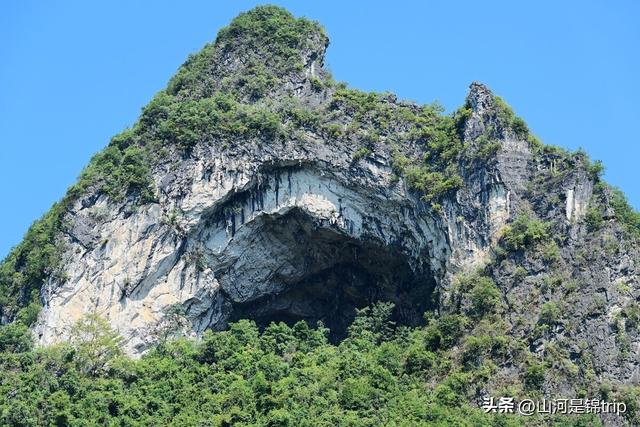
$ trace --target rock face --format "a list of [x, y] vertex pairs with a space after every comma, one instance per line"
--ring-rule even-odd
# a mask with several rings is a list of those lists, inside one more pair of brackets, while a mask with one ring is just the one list
[[[165, 90], [147, 108], [135, 130], [134, 145], [145, 150], [154, 200], [141, 203], [135, 190], [118, 199], [96, 183], [71, 201], [64, 213], [64, 230], [58, 235], [63, 251], [59, 275], [51, 275], [40, 291], [43, 308], [33, 329], [42, 346], [66, 340], [73, 324], [86, 313], [94, 312], [105, 318], [124, 337], [127, 353], [138, 356], [156, 342], [157, 330], [172, 307], [181, 307], [190, 326], [183, 333], [197, 337], [207, 329], [219, 330], [235, 319], [252, 318], [262, 325], [272, 321], [322, 321], [339, 341], [358, 309], [379, 300], [394, 301], [396, 321], [409, 325], [421, 324], [424, 311], [440, 315], [463, 311], [471, 303], [460, 291], [460, 277], [480, 271], [494, 281], [501, 293], [503, 333], [522, 343], [532, 357], [546, 358], [552, 346], [561, 355], [556, 375], [545, 381], [544, 392], [575, 395], [586, 381], [637, 386], [640, 382], [638, 320], [638, 249], [610, 200], [612, 195], [582, 153], [571, 154], [538, 144], [523, 124], [486, 86], [473, 82], [463, 108], [449, 118], [437, 118], [429, 107], [399, 101], [392, 95], [361, 94], [334, 83], [322, 63], [328, 40], [319, 26], [288, 17], [286, 23], [303, 35], [281, 48], [259, 38], [270, 35], [241, 21], [222, 31], [217, 40], [187, 62]], [[516, 219], [524, 215], [547, 225], [546, 241], [523, 246], [539, 238], [525, 230], [523, 245], [509, 247], [502, 241]], [[228, 128], [235, 107], [243, 121], [239, 132], [188, 134], [211, 122]], [[492, 386], [496, 389], [509, 383], [523, 367], [512, 359], [499, 366]], [[173, 114], [208, 104], [193, 117]], [[271, 112], [278, 114], [273, 133], [266, 128]], [[445, 185], [450, 174], [460, 178], [455, 184]], [[449, 143], [437, 145], [445, 134]], [[445, 190], [433, 193], [441, 183]], [[449, 155], [446, 167], [440, 161]]]
[[[446, 200], [445, 215], [436, 214], [401, 182], [393, 182], [390, 151], [383, 149], [354, 164], [351, 149], [337, 144], [314, 143], [306, 146], [260, 147], [251, 152], [231, 155], [211, 146], [197, 147], [188, 160], [158, 168], [154, 175], [161, 197], [159, 202], [130, 211], [99, 194], [77, 202], [69, 214], [72, 225], [64, 265], [65, 283], [49, 283], [44, 290], [45, 306], [36, 329], [45, 345], [64, 339], [71, 326], [86, 312], [94, 311], [107, 318], [126, 339], [129, 352], [138, 354], [154, 342], [153, 329], [173, 304], [183, 305], [196, 335], [208, 328], [222, 329], [229, 319], [248, 316], [266, 321], [284, 319], [322, 320], [340, 335], [358, 308], [380, 299], [396, 302], [406, 323], [419, 323], [422, 313], [435, 307], [431, 297], [436, 287], [447, 284], [451, 273], [480, 261], [497, 233], [509, 217], [511, 191], [499, 175], [469, 177], [470, 188], [460, 193], [466, 203], [463, 207], [455, 200]], [[477, 219], [472, 222], [460, 221], [460, 216], [470, 210]]]

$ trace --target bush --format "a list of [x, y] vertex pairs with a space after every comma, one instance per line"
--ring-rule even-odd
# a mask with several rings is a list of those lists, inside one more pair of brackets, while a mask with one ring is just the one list
[[598, 230], [603, 226], [604, 220], [601, 211], [602, 210], [597, 207], [592, 206], [588, 208], [588, 209], [585, 215], [585, 222], [590, 231], [594, 231]]
[[529, 131], [528, 127], [526, 123], [522, 118], [518, 117], [514, 117], [511, 123], [512, 128], [518, 137], [523, 138], [527, 138]]
[[542, 364], [538, 363], [534, 363], [526, 369], [524, 377], [526, 387], [531, 390], [540, 390], [544, 384], [545, 380], [546, 372], [546, 367]]
[[495, 311], [500, 304], [502, 295], [499, 289], [496, 285], [494, 281], [487, 277], [478, 277], [470, 292], [471, 308], [472, 313], [476, 316], [481, 316]]
[[[414, 157], [408, 158], [401, 142], [393, 147], [392, 167], [397, 176], [404, 176], [409, 187], [423, 194], [423, 199], [436, 205], [437, 200], [449, 192], [461, 188], [464, 183], [459, 171], [459, 162], [464, 148], [455, 119], [451, 116], [441, 116], [442, 110], [437, 104], [424, 106], [418, 111], [402, 106], [393, 106], [386, 100], [388, 96], [374, 93], [367, 93], [355, 90], [339, 89], [334, 95], [330, 105], [333, 114], [339, 111], [349, 117], [353, 127], [362, 126], [367, 127], [366, 144], [372, 144], [378, 142], [381, 136], [398, 136], [397, 128], [406, 129], [401, 135], [402, 141], [415, 142], [424, 152], [422, 158]], [[341, 124], [333, 123], [324, 126], [329, 137], [336, 138], [343, 135]]]
[[635, 211], [632, 206], [628, 202], [626, 197], [622, 191], [614, 187], [610, 187], [610, 200], [611, 206], [615, 212], [616, 220], [625, 227], [628, 231], [636, 236], [640, 236], [640, 213]]
[[463, 335], [468, 322], [467, 318], [458, 314], [446, 314], [437, 319], [431, 319], [428, 325], [425, 329], [425, 344], [428, 349], [434, 351], [440, 349], [447, 349], [453, 347]]
[[639, 329], [638, 328], [640, 325], [640, 305], [636, 302], [631, 302], [625, 306], [621, 313], [625, 320], [625, 325], [628, 331]]
[[0, 353], [6, 352], [9, 353], [20, 353], [30, 351], [33, 347], [33, 340], [31, 332], [27, 326], [19, 323], [14, 323], [3, 326], [0, 326]]
[[556, 242], [550, 241], [542, 247], [542, 256], [544, 260], [549, 263], [558, 262], [561, 258], [560, 249]]
[[539, 317], [539, 324], [553, 325], [559, 321], [561, 314], [561, 308], [558, 302], [547, 302], [542, 306]]
[[507, 250], [514, 251], [522, 250], [530, 247], [540, 242], [547, 241], [550, 237], [549, 228], [549, 224], [532, 218], [525, 214], [520, 214], [513, 223], [505, 228], [502, 237], [504, 243]]
[[425, 193], [423, 197], [424, 201], [431, 201], [440, 197], [450, 191], [462, 188], [463, 182], [461, 176], [455, 175], [448, 177], [444, 174], [440, 172], [431, 172], [428, 168], [420, 167], [412, 167], [407, 169], [405, 173], [408, 185], [413, 189]]
[[354, 153], [352, 158], [354, 162], [356, 162], [371, 154], [371, 150], [366, 147], [362, 147], [357, 150]]
[[486, 161], [493, 157], [499, 151], [502, 146], [502, 142], [497, 140], [491, 141], [483, 135], [477, 139], [478, 147], [476, 154], [476, 158], [481, 160]]
[[465, 341], [462, 354], [463, 360], [467, 368], [477, 368], [483, 365], [485, 358], [491, 358], [499, 356], [503, 354], [507, 346], [507, 338], [503, 335], [501, 335], [497, 334], [478, 334], [470, 336]]
[[528, 139], [529, 131], [528, 127], [523, 119], [515, 115], [511, 107], [500, 97], [496, 96], [494, 99], [497, 111], [497, 115], [499, 119], [505, 126], [510, 127], [519, 138]]
[[604, 174], [605, 168], [603, 162], [599, 160], [596, 160], [596, 161], [592, 163], [588, 163], [587, 167], [587, 171], [592, 180], [599, 180], [602, 176]]
[[152, 135], [160, 138], [167, 144], [175, 144], [184, 149], [189, 150], [197, 144], [203, 142], [212, 142], [217, 138], [226, 138], [230, 137], [247, 139], [257, 137], [272, 139], [277, 136], [280, 128], [281, 117], [262, 106], [241, 104], [228, 94], [218, 93], [209, 98], [176, 102], [166, 106], [166, 118], [157, 123]]
[[65, 212], [65, 201], [56, 204], [40, 219], [31, 226], [20, 244], [13, 249], [0, 265], [0, 305], [3, 315], [11, 319], [15, 317], [22, 308], [31, 307], [22, 313], [22, 320], [25, 324], [33, 321], [38, 313], [34, 313], [33, 304], [39, 305], [39, 296], [40, 288], [47, 278], [61, 279], [58, 269], [61, 261], [61, 244], [56, 240], [62, 227], [62, 219]]
[[89, 164], [81, 173], [77, 183], [69, 191], [68, 196], [73, 199], [82, 195], [90, 188], [105, 193], [115, 200], [122, 201], [127, 195], [136, 195], [138, 203], [146, 203], [155, 200], [152, 180], [150, 176], [149, 166], [147, 162], [146, 154], [142, 148], [129, 142], [129, 133], [125, 131], [125, 136], [116, 136], [108, 147], [93, 157]]

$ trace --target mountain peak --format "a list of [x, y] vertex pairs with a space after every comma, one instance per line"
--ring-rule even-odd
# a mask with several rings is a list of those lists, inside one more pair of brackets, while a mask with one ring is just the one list
[[[184, 348], [190, 360], [206, 361], [205, 370], [218, 369], [241, 376], [222, 362], [235, 359], [217, 351], [232, 341], [211, 336], [199, 344], [170, 344], [168, 340], [183, 335], [202, 338], [207, 330], [220, 330], [239, 320], [251, 320], [267, 334], [264, 342], [278, 354], [265, 360], [282, 360], [281, 346], [271, 346], [274, 336], [311, 336], [307, 325], [323, 324], [317, 333], [336, 342], [346, 337], [368, 348], [386, 341], [407, 351], [396, 358], [407, 362], [391, 370], [413, 383], [437, 367], [430, 398], [454, 381], [475, 381], [459, 399], [473, 405], [479, 392], [495, 395], [506, 385], [514, 390], [551, 395], [591, 395], [640, 383], [637, 362], [630, 349], [640, 348], [640, 244], [640, 215], [601, 179], [602, 165], [590, 163], [587, 157], [542, 144], [530, 132], [524, 120], [484, 84], [472, 82], [465, 104], [452, 115], [443, 115], [439, 107], [398, 101], [394, 94], [366, 93], [333, 81], [322, 67], [328, 39], [319, 25], [274, 6], [261, 6], [237, 16], [211, 43], [184, 63], [166, 88], [149, 103], [134, 126], [118, 135], [91, 161], [69, 193], [29, 230], [23, 242], [0, 264], [0, 353], [14, 343], [15, 325], [44, 345], [77, 340], [86, 315], [99, 316], [124, 338], [123, 349], [134, 357], [158, 347], [149, 360], [176, 355], [172, 349]], [[69, 349], [69, 362], [54, 362], [50, 366], [83, 366], [84, 353]], [[15, 374], [13, 355], [0, 385], [35, 376]], [[399, 328], [396, 340], [379, 321], [390, 314]], [[123, 369], [105, 370], [109, 382]], [[282, 324], [300, 322], [290, 334]], [[317, 344], [291, 345], [305, 352]], [[385, 302], [381, 309], [364, 308], [378, 301]], [[500, 381], [486, 380], [488, 367]], [[234, 351], [239, 354], [247, 347], [242, 342]], [[372, 320], [353, 320], [362, 313]]]
[[249, 100], [253, 100], [280, 89], [292, 89], [309, 79], [323, 74], [322, 68], [326, 49], [329, 41], [323, 28], [316, 22], [301, 18], [296, 18], [286, 10], [276, 6], [259, 6], [238, 16], [228, 26], [220, 30], [214, 43], [206, 45], [201, 51], [189, 58], [170, 82], [168, 90], [171, 94], [192, 97], [207, 97], [218, 91], [231, 92]]
[[469, 85], [470, 90], [466, 100], [469, 107], [475, 112], [481, 112], [493, 106], [495, 101], [494, 96], [491, 90], [485, 85], [479, 82], [474, 81]]

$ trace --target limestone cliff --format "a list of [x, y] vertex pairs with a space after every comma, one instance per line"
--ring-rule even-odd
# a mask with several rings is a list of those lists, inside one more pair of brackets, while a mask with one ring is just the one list
[[157, 328], [172, 307], [181, 306], [190, 325], [184, 333], [197, 336], [207, 329], [221, 330], [233, 319], [252, 318], [262, 325], [274, 320], [324, 322], [338, 341], [358, 309], [379, 300], [395, 302], [397, 322], [413, 325], [423, 322], [423, 313], [473, 313], [473, 302], [465, 284], [473, 275], [491, 278], [499, 289], [500, 330], [518, 343], [528, 357], [503, 361], [488, 387], [498, 389], [516, 381], [529, 360], [549, 358], [550, 350], [560, 355], [543, 387], [546, 392], [576, 395], [580, 390], [603, 382], [632, 386], [640, 383], [638, 318], [637, 228], [623, 219], [620, 195], [603, 183], [584, 153], [570, 153], [540, 144], [504, 102], [481, 83], [472, 83], [465, 104], [452, 115], [443, 115], [437, 107], [401, 101], [391, 94], [366, 94], [335, 83], [322, 64], [328, 40], [320, 25], [263, 7], [237, 18], [216, 40], [186, 62], [164, 90], [147, 106], [135, 127], [114, 138], [103, 154], [98, 155], [57, 209], [50, 243], [56, 259], [29, 282], [23, 273], [31, 248], [21, 245], [2, 266], [22, 277], [2, 275], [5, 297], [0, 308], [5, 323], [13, 320], [35, 290], [42, 309], [32, 329], [43, 346], [66, 339], [72, 325], [85, 313], [94, 312], [105, 318], [124, 338], [127, 351], [136, 356], [155, 344]]

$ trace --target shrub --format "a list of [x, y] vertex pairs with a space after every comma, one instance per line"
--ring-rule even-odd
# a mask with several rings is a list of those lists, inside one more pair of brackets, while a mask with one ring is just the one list
[[546, 367], [542, 364], [538, 363], [534, 363], [527, 368], [524, 375], [525, 385], [528, 389], [533, 390], [540, 390], [544, 384], [546, 373]]
[[541, 309], [539, 317], [539, 324], [553, 325], [557, 323], [560, 318], [561, 314], [561, 308], [559, 303], [551, 301], [544, 304]]
[[587, 167], [587, 171], [592, 180], [599, 180], [602, 176], [604, 174], [605, 168], [603, 162], [599, 160], [596, 160], [596, 161], [592, 163], [588, 163]]
[[640, 236], [640, 213], [635, 211], [632, 206], [628, 202], [626, 197], [622, 191], [614, 187], [610, 187], [610, 203], [615, 213], [616, 220], [625, 227], [628, 231], [637, 236]]
[[14, 248], [0, 265], [0, 304], [3, 315], [11, 319], [24, 307], [31, 307], [22, 312], [22, 321], [26, 323], [34, 320], [38, 313], [33, 314], [33, 304], [39, 305], [39, 291], [46, 278], [57, 280], [62, 278], [58, 270], [61, 260], [61, 243], [56, 240], [62, 227], [62, 221], [66, 205], [62, 202], [56, 204], [40, 219], [33, 223], [20, 244]]
[[462, 315], [456, 314], [446, 314], [437, 319], [431, 319], [428, 326], [425, 329], [425, 343], [427, 348], [434, 351], [440, 349], [446, 349], [450, 348], [461, 338], [468, 323], [468, 319]]
[[494, 281], [487, 277], [478, 277], [470, 292], [471, 308], [473, 315], [480, 316], [493, 312], [499, 306], [502, 295], [499, 289], [496, 285]]
[[521, 118], [515, 115], [512, 109], [502, 98], [495, 96], [494, 99], [499, 120], [506, 126], [511, 128], [518, 137], [523, 139], [527, 139], [529, 135], [529, 130], [525, 121]]
[[486, 334], [473, 335], [468, 337], [464, 344], [462, 355], [465, 365], [469, 368], [476, 368], [482, 366], [485, 358], [491, 358], [499, 356], [503, 354], [507, 346], [507, 339], [504, 335], [494, 334]]
[[9, 353], [20, 353], [30, 351], [33, 347], [33, 340], [30, 329], [26, 325], [19, 323], [11, 323], [11, 324], [0, 326], [0, 353], [6, 352]]
[[518, 117], [514, 117], [511, 123], [512, 128], [518, 137], [522, 138], [526, 138], [529, 132], [529, 131], [528, 127], [526, 123], [522, 118]]
[[631, 302], [623, 309], [621, 314], [625, 317], [625, 325], [628, 330], [633, 330], [637, 329], [640, 325], [640, 305], [635, 302]]
[[528, 248], [539, 242], [550, 239], [549, 228], [549, 224], [532, 218], [525, 214], [520, 214], [512, 224], [505, 228], [502, 238], [507, 250], [516, 251]]
[[356, 162], [371, 154], [372, 153], [370, 149], [366, 147], [362, 147], [355, 151], [352, 158], [354, 162]]
[[324, 86], [323, 81], [316, 77], [312, 77], [310, 80], [311, 85], [312, 89], [316, 92], [321, 92], [324, 88]]
[[593, 231], [598, 230], [603, 226], [604, 220], [601, 211], [601, 209], [597, 207], [592, 206], [588, 208], [588, 209], [585, 215], [585, 222], [588, 228]]
[[486, 161], [494, 156], [499, 151], [502, 146], [502, 141], [491, 141], [485, 137], [482, 136], [478, 138], [478, 148], [476, 152], [476, 158]]
[[458, 189], [462, 187], [463, 181], [461, 177], [457, 175], [447, 177], [446, 175], [440, 172], [431, 172], [428, 168], [420, 167], [412, 167], [407, 169], [405, 173], [408, 185], [413, 189], [425, 193], [422, 198], [426, 201], [431, 201], [438, 198], [450, 191]]
[[542, 251], [542, 257], [546, 262], [551, 263], [558, 261], [561, 259], [560, 249], [556, 242], [551, 241], [543, 246]]
[[519, 281], [523, 280], [524, 278], [528, 276], [529, 273], [528, 272], [524, 267], [520, 266], [518, 266], [514, 271], [513, 275], [516, 280]]

